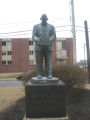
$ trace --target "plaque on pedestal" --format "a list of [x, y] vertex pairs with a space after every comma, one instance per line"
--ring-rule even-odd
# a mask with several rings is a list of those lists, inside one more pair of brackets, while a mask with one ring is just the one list
[[26, 118], [48, 118], [65, 117], [66, 115], [66, 106], [65, 99], [66, 101], [65, 96], [65, 85], [62, 81], [57, 78], [53, 78], [49, 80], [48, 79], [44, 77], [44, 79], [42, 76], [42, 80], [37, 80], [37, 78], [34, 78], [25, 85], [26, 102]]

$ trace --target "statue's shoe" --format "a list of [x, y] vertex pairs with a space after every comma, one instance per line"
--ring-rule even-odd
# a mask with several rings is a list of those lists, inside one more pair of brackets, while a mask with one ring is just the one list
[[40, 79], [43, 77], [39, 75], [38, 74], [37, 78]]
[[51, 79], [52, 79], [52, 76], [50, 75], [46, 78]]

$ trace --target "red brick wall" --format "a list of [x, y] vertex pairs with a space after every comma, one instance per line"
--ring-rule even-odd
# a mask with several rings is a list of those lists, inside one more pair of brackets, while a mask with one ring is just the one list
[[27, 39], [20, 39], [21, 41], [21, 51], [20, 49], [21, 53], [21, 60], [20, 58], [21, 64], [21, 70], [19, 71], [27, 71], [28, 70], [29, 62], [29, 40]]
[[20, 39], [16, 40], [18, 39], [13, 39], [13, 47], [12, 45], [13, 50], [11, 51], [13, 51], [12, 58], [13, 56], [13, 61], [12, 65], [13, 65], [16, 72], [25, 72], [34, 68], [34, 66], [29, 66], [29, 39], [27, 38], [22, 38]]
[[12, 49], [12, 65], [14, 69], [12, 70], [15, 72], [24, 72], [33, 70], [35, 67], [36, 66], [32, 65], [30, 67], [29, 62], [29, 39], [27, 38], [21, 38], [17, 39], [13, 39], [12, 42], [13, 40]]
[[19, 72], [20, 70], [20, 40], [18, 39], [12, 39], [12, 61], [13, 71], [15, 72]]
[[68, 64], [72, 65], [73, 63], [73, 42], [72, 38], [68, 38], [66, 39], [67, 43], [67, 52], [68, 62], [67, 60]]
[[32, 70], [36, 69], [36, 65], [28, 65], [28, 67], [27, 71], [34, 71]]
[[57, 62], [55, 61], [57, 61], [56, 56], [56, 39], [53, 43], [53, 47], [52, 58], [52, 63], [54, 66]]
[[0, 41], [0, 68], [1, 66], [1, 54], [2, 56], [1, 49], [2, 45], [1, 44], [1, 38]]

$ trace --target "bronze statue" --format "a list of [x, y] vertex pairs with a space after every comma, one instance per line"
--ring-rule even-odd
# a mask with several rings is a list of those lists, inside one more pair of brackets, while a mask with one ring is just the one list
[[41, 23], [34, 26], [33, 30], [33, 34], [32, 38], [34, 42], [35, 40], [35, 50], [36, 60], [37, 70], [38, 76], [37, 74], [38, 79], [41, 79], [42, 77], [43, 59], [43, 56], [45, 60], [45, 64], [46, 74], [49, 79], [53, 78], [52, 77], [52, 44], [55, 39], [56, 39], [56, 35], [54, 26], [47, 23], [47, 21], [48, 19], [46, 14], [42, 14], [41, 18], [40, 19], [42, 22]]

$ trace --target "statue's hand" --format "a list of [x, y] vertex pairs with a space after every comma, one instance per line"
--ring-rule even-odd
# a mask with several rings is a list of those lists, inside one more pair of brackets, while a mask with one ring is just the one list
[[39, 39], [38, 37], [36, 40], [37, 42], [41, 40]]
[[37, 37], [35, 36], [34, 36], [34, 41], [37, 42], [41, 40]]
[[38, 37], [35, 42], [36, 42], [37, 45], [41, 44], [40, 43], [40, 39]]
[[52, 39], [50, 37], [49, 39], [49, 45], [53, 44], [52, 43]]

